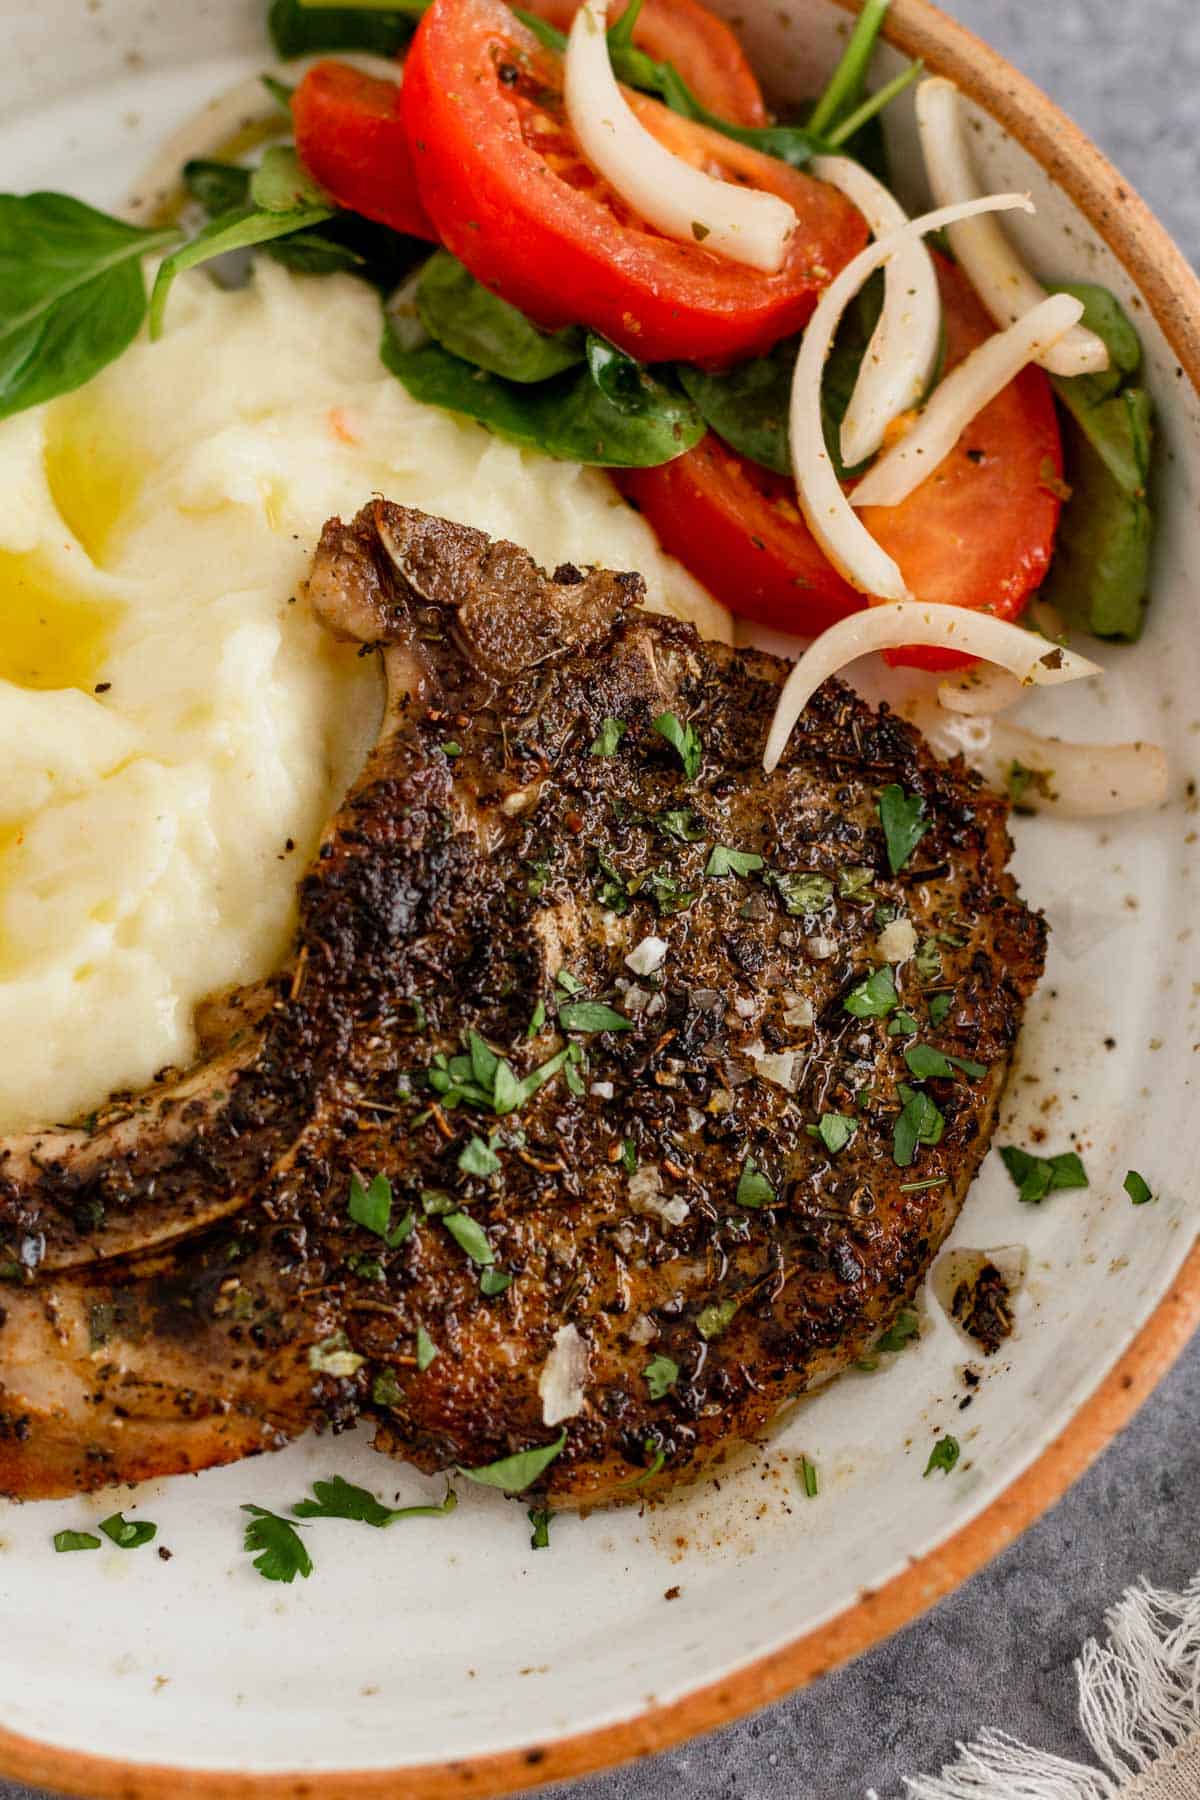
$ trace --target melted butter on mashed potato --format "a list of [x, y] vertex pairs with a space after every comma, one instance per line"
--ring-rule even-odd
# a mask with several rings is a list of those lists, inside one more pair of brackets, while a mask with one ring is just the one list
[[653, 605], [691, 617], [710, 635], [728, 637], [728, 618], [670, 558], [598, 471], [542, 460], [412, 400], [378, 362], [379, 302], [368, 287], [345, 277], [304, 280], [262, 261], [249, 289], [224, 293], [200, 275], [176, 285], [162, 342], [140, 343], [82, 392], [0, 424], [0, 431], [0, 917], [0, 1131], [72, 1117], [194, 1055], [193, 1009], [208, 992], [258, 977], [284, 958], [293, 926], [295, 884], [378, 723], [381, 690], [375, 665], [327, 639], [298, 595], [323, 521], [334, 512], [350, 516], [373, 491], [518, 541], [550, 568], [565, 560], [641, 570]]

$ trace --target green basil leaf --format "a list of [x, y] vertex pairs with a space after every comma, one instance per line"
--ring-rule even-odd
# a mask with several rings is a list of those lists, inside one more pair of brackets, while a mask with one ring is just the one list
[[446, 1229], [473, 1262], [481, 1266], [491, 1265], [495, 1259], [493, 1251], [484, 1229], [469, 1215], [460, 1210], [443, 1215], [442, 1221]]
[[67, 196], [44, 192], [24, 196], [0, 195], [0, 419], [79, 388], [122, 354], [138, 333], [147, 313], [141, 258], [178, 241], [178, 229], [145, 230], [113, 218]]
[[335, 208], [326, 205], [303, 207], [287, 212], [236, 211], [224, 214], [211, 221], [190, 241], [164, 260], [159, 269], [151, 296], [149, 314], [151, 338], [161, 336], [167, 297], [177, 274], [235, 250], [251, 247], [291, 233], [306, 230], [333, 217]]
[[364, 1523], [377, 1529], [384, 1529], [400, 1519], [416, 1517], [441, 1517], [453, 1512], [457, 1505], [457, 1497], [450, 1487], [441, 1503], [416, 1505], [400, 1508], [387, 1508], [368, 1490], [350, 1483], [338, 1474], [327, 1480], [314, 1480], [311, 1485], [316, 1500], [305, 1499], [293, 1505], [290, 1510], [297, 1518], [335, 1518]]
[[1050, 1192], [1087, 1188], [1089, 1183], [1080, 1158], [1076, 1152], [1067, 1152], [1046, 1158], [1025, 1151], [1014, 1145], [1000, 1148], [1001, 1159], [1018, 1190], [1018, 1199], [1025, 1204], [1039, 1204]]
[[911, 1166], [919, 1145], [933, 1146], [940, 1142], [944, 1129], [944, 1116], [925, 1092], [912, 1089], [902, 1084], [899, 1091], [905, 1104], [895, 1123], [893, 1135], [893, 1162], [900, 1168]]
[[907, 794], [898, 784], [890, 784], [881, 791], [878, 801], [878, 810], [885, 841], [890, 868], [893, 875], [900, 872], [929, 828], [930, 822], [925, 817], [925, 803], [923, 797]]
[[584, 334], [576, 328], [553, 334], [542, 332], [520, 311], [477, 282], [467, 269], [446, 250], [437, 250], [425, 264], [415, 292], [419, 316], [427, 331], [444, 349], [474, 365], [518, 384], [538, 383], [584, 361]]
[[144, 1520], [126, 1520], [120, 1511], [100, 1522], [98, 1529], [121, 1549], [134, 1549], [152, 1541], [157, 1534], [157, 1524]]
[[294, 1526], [288, 1521], [257, 1505], [246, 1503], [240, 1509], [252, 1516], [244, 1532], [244, 1547], [247, 1552], [260, 1552], [254, 1557], [253, 1566], [264, 1579], [291, 1584], [298, 1575], [306, 1579], [312, 1574], [313, 1566], [309, 1553]]
[[427, 0], [394, 0], [384, 9], [369, 4], [308, 6], [301, 0], [272, 0], [268, 16], [268, 29], [275, 48], [281, 58], [288, 59], [317, 52], [364, 50], [387, 57], [406, 45], [416, 21], [426, 8]]
[[250, 177], [249, 202], [255, 209], [272, 213], [288, 213], [303, 209], [333, 207], [330, 197], [301, 164], [294, 145], [269, 145]]
[[1153, 1192], [1144, 1177], [1136, 1170], [1129, 1170], [1124, 1178], [1123, 1187], [1134, 1207], [1150, 1203], [1154, 1198]]
[[559, 1023], [563, 1030], [590, 1034], [608, 1031], [623, 1031], [632, 1029], [632, 1021], [608, 1005], [598, 1002], [584, 1001], [561, 1006], [558, 1011]]
[[857, 1131], [858, 1122], [850, 1116], [833, 1112], [821, 1116], [815, 1129], [822, 1142], [831, 1155], [836, 1154], [846, 1147]]
[[566, 1445], [567, 1433], [564, 1428], [557, 1439], [550, 1444], [518, 1452], [487, 1465], [471, 1469], [461, 1468], [460, 1473], [476, 1483], [497, 1488], [509, 1493], [520, 1493], [532, 1485], [559, 1455]]
[[497, 1297], [504, 1292], [513, 1284], [514, 1276], [510, 1273], [489, 1267], [482, 1270], [479, 1283], [480, 1291], [487, 1298]]
[[643, 1373], [647, 1382], [649, 1394], [652, 1401], [661, 1400], [676, 1384], [680, 1374], [680, 1367], [673, 1359], [661, 1354], [652, 1359], [644, 1368]]
[[905, 1060], [910, 1071], [917, 1079], [944, 1078], [953, 1078], [956, 1068], [973, 1079], [980, 1079], [987, 1074], [987, 1066], [943, 1052], [921, 1041], [907, 1047], [904, 1052]]
[[705, 433], [704, 421], [688, 399], [593, 334], [585, 340], [585, 365], [546, 380], [523, 385], [481, 370], [435, 343], [413, 342], [409, 322], [390, 310], [386, 314], [381, 354], [385, 366], [417, 400], [473, 418], [501, 436], [553, 458], [598, 466], [627, 467], [655, 466], [671, 460], [693, 447]]

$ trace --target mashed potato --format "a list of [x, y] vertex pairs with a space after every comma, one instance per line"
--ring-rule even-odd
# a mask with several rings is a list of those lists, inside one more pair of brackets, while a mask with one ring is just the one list
[[211, 990], [260, 976], [284, 956], [293, 924], [295, 882], [378, 723], [380, 696], [376, 669], [321, 633], [298, 594], [321, 525], [330, 513], [352, 514], [373, 490], [521, 542], [549, 567], [568, 559], [642, 571], [654, 604], [692, 617], [711, 635], [728, 636], [727, 617], [669, 557], [599, 472], [539, 459], [413, 401], [378, 363], [378, 300], [350, 278], [301, 279], [262, 261], [251, 288], [228, 294], [198, 275], [177, 284], [163, 342], [138, 345], [81, 393], [1, 424], [0, 431], [0, 908], [0, 1130], [68, 1118], [194, 1054], [193, 1008]]

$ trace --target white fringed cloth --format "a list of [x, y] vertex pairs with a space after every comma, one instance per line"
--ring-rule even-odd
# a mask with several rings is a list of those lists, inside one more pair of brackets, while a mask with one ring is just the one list
[[1076, 1662], [1080, 1722], [1097, 1764], [1076, 1763], [1039, 1750], [997, 1730], [984, 1730], [975, 1742], [958, 1746], [958, 1760], [937, 1775], [906, 1779], [909, 1800], [1200, 1800], [1200, 1574], [1179, 1594], [1143, 1583], [1129, 1590], [1105, 1617], [1107, 1641], [1088, 1640]]

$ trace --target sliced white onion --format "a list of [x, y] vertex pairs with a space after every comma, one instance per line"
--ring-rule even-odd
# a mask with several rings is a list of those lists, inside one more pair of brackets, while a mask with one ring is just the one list
[[539, 1377], [538, 1390], [541, 1398], [544, 1424], [550, 1426], [575, 1417], [583, 1409], [589, 1364], [589, 1347], [573, 1323], [556, 1330], [552, 1347]]
[[824, 366], [845, 307], [876, 268], [885, 264], [910, 242], [953, 221], [980, 212], [1018, 208], [1033, 210], [1029, 196], [1005, 193], [926, 213], [869, 245], [846, 264], [823, 293], [802, 336], [791, 389], [789, 438], [798, 496], [805, 519], [823, 553], [848, 582], [862, 592], [890, 600], [912, 599], [899, 568], [859, 520], [843, 491], [825, 446], [821, 416], [821, 388]]
[[[947, 228], [951, 247], [988, 311], [998, 325], [1005, 328], [1046, 298], [1045, 290], [1026, 267], [997, 222], [989, 218], [961, 222]], [[928, 180], [935, 201], [942, 206], [974, 197], [978, 191], [963, 138], [958, 88], [944, 77], [923, 80], [916, 90], [916, 114]], [[1037, 358], [1044, 368], [1063, 377], [1107, 369], [1109, 356], [1101, 338], [1079, 324]]]
[[[287, 116], [264, 87], [261, 76], [253, 76], [214, 97], [182, 123], [161, 147], [129, 192], [121, 215], [130, 222], [143, 225], [153, 223], [164, 211], [171, 212], [186, 198], [180, 174], [187, 161], [212, 157], [225, 149], [240, 130], [279, 121], [280, 137], [288, 135]], [[365, 52], [341, 52], [337, 59], [376, 77], [399, 83], [403, 76], [400, 62]], [[324, 57], [314, 54], [267, 70], [263, 73], [281, 82], [297, 80]]]
[[[887, 428], [898, 416], [921, 401], [938, 355], [941, 312], [939, 290], [933, 261], [924, 243], [916, 239], [897, 252], [886, 265], [883, 307], [861, 364], [840, 431], [841, 461], [851, 468], [877, 452]], [[841, 156], [818, 156], [809, 163], [810, 173], [840, 190], [860, 211], [875, 239], [906, 225], [908, 216], [888, 189], [859, 163]]]
[[568, 119], [586, 159], [645, 220], [672, 239], [698, 244], [729, 259], [772, 274], [781, 267], [797, 221], [794, 209], [778, 196], [714, 178], [673, 154], [642, 125], [627, 103], [613, 74], [606, 33], [607, 21], [604, 0], [586, 0], [576, 13], [569, 35], [564, 67], [564, 94]]
[[970, 423], [1030, 361], [1038, 362], [1050, 344], [1059, 341], [1082, 317], [1083, 305], [1076, 297], [1064, 294], [1045, 298], [1013, 324], [987, 338], [940, 382], [912, 429], [874, 464], [850, 496], [856, 508], [869, 505], [896, 506], [909, 496], [948, 456]]
[[821, 634], [796, 662], [780, 694], [764, 753], [764, 770], [769, 774], [778, 764], [796, 722], [811, 696], [827, 678], [869, 652], [912, 645], [928, 645], [960, 652], [1006, 667], [1023, 685], [1056, 685], [1100, 674], [1099, 666], [1068, 650], [1047, 644], [1039, 637], [985, 613], [958, 606], [907, 601], [869, 607], [834, 624]]
[[906, 708], [939, 754], [961, 754], [997, 791], [1010, 791], [1014, 766], [1032, 776], [1020, 793], [1020, 805], [1028, 810], [1075, 818], [1109, 816], [1162, 804], [1168, 795], [1168, 765], [1162, 748], [1142, 741], [1113, 744], [1080, 744], [1038, 734], [1002, 719], [948, 715], [930, 706]]
[[962, 671], [959, 675], [942, 680], [938, 685], [937, 696], [940, 706], [952, 712], [967, 715], [983, 714], [994, 715], [1008, 709], [1024, 695], [1022, 685], [1008, 670], [991, 665], [978, 665]]

